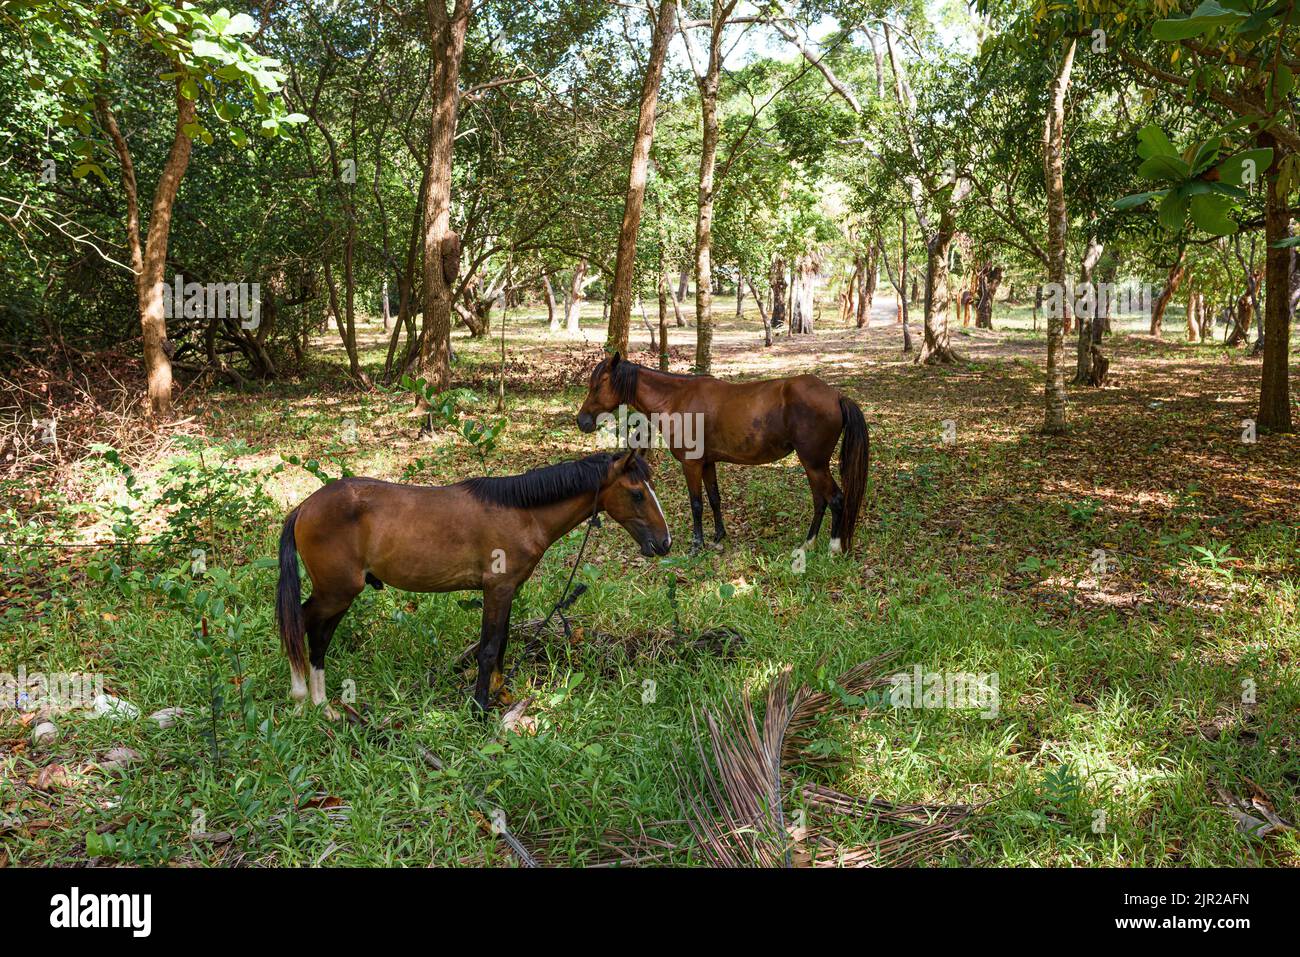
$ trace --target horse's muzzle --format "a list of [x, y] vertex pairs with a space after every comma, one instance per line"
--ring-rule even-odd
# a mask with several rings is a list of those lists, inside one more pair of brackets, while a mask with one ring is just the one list
[[665, 536], [662, 540], [657, 541], [650, 537], [648, 537], [641, 542], [641, 551], [644, 557], [664, 556], [669, 553], [671, 546], [671, 534]]
[[590, 413], [582, 412], [577, 415], [577, 426], [581, 432], [588, 434], [595, 431], [596, 427], [596, 422], [594, 417]]

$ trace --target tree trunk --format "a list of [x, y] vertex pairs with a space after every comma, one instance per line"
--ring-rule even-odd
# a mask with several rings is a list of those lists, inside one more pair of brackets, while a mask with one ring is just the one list
[[1048, 434], [1060, 434], [1066, 430], [1066, 396], [1062, 360], [1064, 319], [1070, 310], [1066, 270], [1066, 246], [1068, 223], [1063, 175], [1064, 157], [1064, 106], [1077, 42], [1071, 39], [1066, 48], [1059, 71], [1053, 80], [1045, 122], [1044, 145], [1044, 160], [1047, 201], [1049, 279], [1059, 290], [1059, 309], [1049, 309], [1047, 319], [1047, 367], [1045, 389], [1045, 414], [1043, 431]]
[[786, 307], [786, 267], [783, 259], [778, 256], [773, 259], [769, 277], [772, 293], [772, 302], [771, 325], [773, 329], [779, 329], [786, 321], [787, 314]]
[[128, 240], [135, 280], [138, 313], [141, 326], [149, 413], [163, 419], [172, 413], [172, 368], [162, 293], [171, 221], [175, 200], [191, 155], [192, 143], [184, 128], [195, 121], [195, 103], [183, 96], [179, 78], [176, 82], [176, 118], [171, 147], [155, 190], [145, 240], [141, 244], [138, 190], [131, 153], [105, 97], [96, 97], [96, 107], [118, 155], [127, 202], [127, 222]]
[[[459, 76], [470, 12], [470, 0], [456, 0], [449, 14], [445, 0], [426, 0], [431, 55], [434, 59], [431, 80], [433, 103], [427, 164], [429, 179], [424, 211], [424, 310], [420, 362], [420, 372], [440, 393], [450, 386], [450, 341], [454, 271], [449, 279], [444, 264], [452, 236], [450, 198], [452, 183], [452, 161], [459, 102]], [[459, 254], [459, 236], [454, 243]]]
[[772, 344], [772, 326], [762, 297], [751, 281], [747, 280], [751, 294], [754, 299], [760, 315], [764, 331], [764, 346], [769, 348]]
[[566, 328], [569, 333], [575, 335], [580, 333], [581, 306], [585, 298], [588, 264], [586, 259], [581, 259], [575, 266], [566, 298]]
[[1278, 187], [1278, 172], [1282, 165], [1284, 150], [1272, 133], [1264, 132], [1260, 136], [1260, 145], [1274, 148], [1274, 161], [1268, 170], [1265, 215], [1265, 235], [1266, 257], [1265, 267], [1266, 299], [1264, 307], [1264, 342], [1260, 400], [1257, 423], [1258, 429], [1276, 433], [1294, 432], [1289, 395], [1289, 352], [1291, 249], [1278, 249], [1275, 245], [1289, 237], [1290, 211], [1287, 206], [1287, 197]]
[[[677, 291], [675, 297], [677, 304], [681, 304], [689, 294], [689, 283], [690, 271], [688, 267], [683, 267], [680, 271]], [[684, 325], [684, 322], [679, 322], [679, 325]]]
[[952, 209], [945, 207], [941, 213], [938, 227], [935, 233], [927, 242], [927, 258], [925, 278], [923, 344], [915, 362], [923, 364], [951, 363], [959, 359], [950, 344], [948, 316], [950, 301], [948, 282], [948, 258], [950, 246], [955, 232], [955, 219]]
[[976, 320], [975, 324], [977, 328], [993, 330], [992, 313], [993, 307], [1003, 274], [1001, 266], [991, 266], [980, 270], [978, 276], [975, 306]]
[[668, 333], [668, 301], [671, 297], [667, 275], [664, 269], [663, 257], [661, 253], [660, 272], [658, 286], [659, 357], [659, 368], [663, 371], [668, 371], [670, 362]]
[[708, 374], [711, 369], [711, 350], [713, 334], [712, 303], [711, 241], [714, 200], [714, 182], [719, 133], [717, 103], [723, 54], [723, 22], [719, 17], [721, 3], [714, 0], [707, 69], [699, 81], [703, 127], [700, 158], [696, 239], [696, 322], [697, 340], [694, 370], [697, 374]]
[[1150, 322], [1149, 334], [1155, 337], [1161, 337], [1163, 317], [1168, 306], [1182, 281], [1185, 271], [1184, 257], [1186, 251], [1180, 249], [1178, 257], [1168, 274], [1166, 282], [1161, 292], [1155, 301]]
[[813, 330], [813, 315], [815, 284], [819, 269], [819, 258], [816, 253], [805, 253], [797, 258], [795, 266], [797, 279], [794, 285], [794, 304], [790, 326], [790, 334], [811, 334]]
[[743, 274], [738, 268], [737, 272], [736, 291], [736, 307], [735, 316], [738, 321], [743, 319], [744, 311], [743, 301], [744, 297], [744, 278]]
[[1092, 380], [1092, 368], [1093, 332], [1098, 318], [1106, 305], [1102, 300], [1110, 297], [1100, 295], [1093, 281], [1094, 271], [1104, 251], [1104, 246], [1095, 236], [1091, 236], [1080, 265], [1080, 285], [1084, 288], [1090, 307], [1087, 315], [1078, 316], [1076, 367], [1074, 383], [1078, 385], [1090, 384]]
[[676, 4], [671, 0], [661, 0], [654, 28], [648, 62], [641, 90], [637, 130], [634, 139], [624, 208], [617, 251], [610, 308], [606, 347], [608, 353], [627, 354], [632, 304], [632, 290], [637, 239], [644, 201], [650, 152], [655, 126], [657, 101], [665, 58], [675, 24]]
[[550, 280], [549, 274], [542, 273], [542, 281], [548, 316], [548, 330], [553, 333], [559, 330], [559, 323], [557, 315], [557, 304], [553, 287]]
[[864, 262], [859, 275], [859, 289], [856, 307], [856, 325], [859, 329], [865, 327], [868, 321], [878, 280], [879, 243], [873, 243]]
[[381, 295], [381, 312], [384, 332], [387, 334], [391, 331], [392, 317], [390, 309], [388, 291], [388, 283], [385, 279], [382, 284]]

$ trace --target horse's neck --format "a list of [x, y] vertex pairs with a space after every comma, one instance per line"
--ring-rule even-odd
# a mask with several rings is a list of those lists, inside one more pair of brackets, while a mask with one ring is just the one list
[[664, 410], [671, 405], [682, 385], [690, 380], [663, 374], [657, 370], [642, 366], [638, 371], [636, 388], [633, 405], [640, 411], [647, 413]]
[[576, 496], [533, 509], [533, 515], [548, 540], [548, 546], [553, 543], [589, 518], [594, 510], [597, 492], [582, 492]]

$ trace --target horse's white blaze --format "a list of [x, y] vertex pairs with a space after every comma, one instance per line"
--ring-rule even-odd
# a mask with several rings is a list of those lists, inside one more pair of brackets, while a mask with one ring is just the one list
[[327, 702], [326, 693], [325, 672], [323, 668], [317, 668], [313, 666], [311, 670], [310, 681], [312, 703], [315, 705], [320, 705]]
[[295, 701], [300, 702], [306, 699], [308, 691], [306, 677], [295, 667], [291, 664], [291, 698]]
[[[646, 487], [650, 494], [652, 500], [658, 513], [660, 518], [664, 521], [665, 527], [667, 530], [667, 523], [659, 501], [653, 487], [647, 483]], [[669, 529], [667, 532], [667, 543], [671, 547], [671, 533]]]

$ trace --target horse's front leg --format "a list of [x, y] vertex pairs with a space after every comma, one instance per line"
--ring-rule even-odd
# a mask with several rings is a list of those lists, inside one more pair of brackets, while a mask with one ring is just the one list
[[501, 683], [501, 668], [515, 587], [511, 585], [500, 585], [484, 589], [483, 610], [480, 640], [477, 653], [478, 671], [474, 700], [482, 713], [486, 713], [490, 695]]
[[682, 462], [688, 489], [693, 525], [693, 538], [692, 551], [697, 552], [703, 548], [703, 509], [702, 482], [705, 465], [703, 461], [698, 459], [689, 459]]

